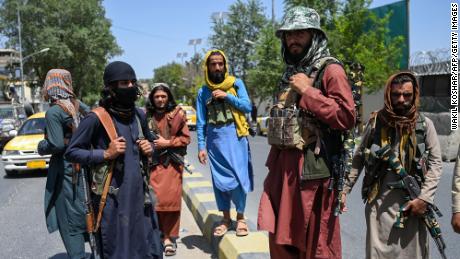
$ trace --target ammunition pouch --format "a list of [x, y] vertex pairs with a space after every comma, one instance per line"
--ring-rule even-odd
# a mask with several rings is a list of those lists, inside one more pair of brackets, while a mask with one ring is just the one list
[[297, 148], [301, 150], [303, 149], [305, 142], [302, 137], [301, 132], [300, 123], [299, 110], [295, 108], [281, 108], [278, 106], [274, 106], [270, 111], [270, 116], [268, 119], [268, 134], [267, 132], [268, 143], [281, 149]]
[[208, 124], [217, 125], [221, 125], [229, 123], [234, 122], [231, 105], [224, 100], [216, 100], [211, 98], [207, 101], [206, 105], [207, 109], [207, 122]]
[[[104, 162], [90, 167], [91, 187], [91, 191], [95, 194], [99, 196], [103, 194], [104, 185], [107, 180], [109, 169], [111, 163], [110, 161], [108, 162]], [[123, 163], [116, 160], [114, 170], [123, 170]], [[115, 188], [111, 186], [109, 188], [109, 194], [116, 195], [118, 192], [118, 188]]]

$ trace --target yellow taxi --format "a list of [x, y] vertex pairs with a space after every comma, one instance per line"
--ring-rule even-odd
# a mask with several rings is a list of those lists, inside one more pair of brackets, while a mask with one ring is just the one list
[[43, 156], [39, 155], [37, 150], [39, 142], [44, 139], [45, 127], [45, 112], [40, 112], [29, 117], [20, 128], [18, 132], [11, 132], [16, 136], [6, 144], [3, 150], [1, 160], [3, 164], [4, 170], [7, 175], [11, 175], [20, 171], [27, 171], [41, 169], [46, 169], [48, 168], [51, 155], [47, 155]]
[[192, 106], [184, 105], [180, 105], [181, 108], [185, 111], [187, 120], [187, 124], [190, 130], [195, 130], [196, 128], [196, 111]]
[[267, 115], [263, 116], [261, 116], [257, 117], [257, 130], [256, 128], [257, 135], [267, 135], [268, 131], [268, 120], [269, 116]]

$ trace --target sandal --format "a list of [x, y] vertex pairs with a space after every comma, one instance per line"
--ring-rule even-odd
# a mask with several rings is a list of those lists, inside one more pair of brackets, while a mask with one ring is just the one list
[[164, 255], [167, 256], [172, 256], [176, 255], [176, 253], [177, 247], [175, 243], [168, 243], [170, 244], [165, 244], [164, 247]]
[[240, 237], [249, 235], [248, 227], [246, 222], [245, 219], [239, 219], [238, 221], [237, 219], [236, 236]]
[[227, 233], [228, 229], [229, 229], [231, 224], [231, 220], [222, 219], [222, 220], [218, 226], [214, 228], [214, 232], [213, 235], [217, 237], [221, 237], [222, 236], [226, 233]]

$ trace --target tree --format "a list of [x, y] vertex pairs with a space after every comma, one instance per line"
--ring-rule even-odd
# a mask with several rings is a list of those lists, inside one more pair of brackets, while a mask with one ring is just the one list
[[154, 77], [153, 79], [154, 83], [160, 83], [160, 82], [168, 84], [176, 100], [181, 98], [187, 94], [187, 90], [184, 84], [184, 69], [183, 65], [173, 62], [155, 69], [154, 70]]
[[268, 24], [261, 31], [257, 41], [255, 44], [255, 52], [253, 56], [251, 56], [251, 60], [256, 65], [248, 71], [248, 85], [251, 85], [255, 90], [255, 96], [258, 100], [257, 108], [263, 100], [264, 101], [272, 98], [274, 93], [277, 91], [280, 78], [283, 71], [284, 65], [280, 52], [281, 46], [280, 40], [275, 35], [275, 30], [278, 26], [276, 25]]
[[[248, 41], [256, 41], [260, 31], [268, 21], [263, 12], [264, 10], [259, 0], [249, 0], [245, 3], [241, 0], [237, 0], [229, 9], [229, 14], [227, 19], [223, 19], [213, 18], [213, 33], [210, 37], [210, 41], [211, 45], [224, 51], [227, 56], [230, 69], [233, 73], [245, 82], [247, 71], [255, 65], [248, 59], [254, 53], [254, 49], [252, 45], [245, 43]], [[255, 94], [256, 89], [248, 85], [248, 91], [251, 97]]]
[[403, 37], [396, 37], [389, 40], [386, 37], [388, 30], [387, 26], [391, 13], [381, 19], [377, 18], [369, 9], [371, 0], [348, 0], [341, 2], [332, 0], [328, 1], [312, 0], [285, 0], [285, 7], [289, 8], [293, 6], [300, 5], [308, 6], [317, 10], [321, 17], [321, 23], [328, 36], [329, 47], [332, 55], [345, 62], [359, 62], [365, 66], [364, 80], [368, 92], [373, 92], [378, 90], [384, 86], [386, 78], [392, 73], [399, 69], [399, 60], [402, 54], [401, 44], [404, 44]]
[[8, 38], [5, 45], [18, 49], [17, 9], [20, 13], [22, 25], [22, 47], [24, 56], [44, 48], [49, 47], [51, 51], [35, 56], [24, 64], [24, 71], [34, 70], [42, 83], [48, 70], [52, 68], [63, 68], [69, 70], [72, 74], [74, 90], [77, 95], [84, 98], [89, 103], [93, 103], [98, 97], [102, 84], [102, 74], [108, 59], [116, 55], [121, 54], [121, 50], [110, 30], [111, 23], [105, 16], [105, 11], [100, 0], [73, 1], [69, 0], [30, 0], [25, 3], [15, 0], [3, 0], [0, 6], [0, 32]]

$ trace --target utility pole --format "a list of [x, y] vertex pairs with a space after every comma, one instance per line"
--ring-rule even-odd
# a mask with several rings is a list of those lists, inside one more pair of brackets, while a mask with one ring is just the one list
[[272, 11], [272, 24], [274, 27], [275, 23], [275, 13], [274, 4], [274, 0], [272, 0], [272, 9], [271, 7]]
[[25, 91], [23, 75], [23, 65], [22, 46], [21, 27], [22, 27], [21, 22], [19, 6], [19, 4], [18, 3], [17, 11], [18, 29], [19, 42], [20, 68], [21, 89], [21, 102], [24, 102], [25, 98]]

